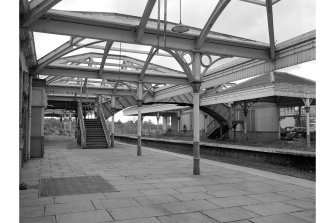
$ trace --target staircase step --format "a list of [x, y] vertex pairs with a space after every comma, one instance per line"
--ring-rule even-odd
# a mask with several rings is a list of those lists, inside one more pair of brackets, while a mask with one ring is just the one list
[[95, 142], [100, 143], [98, 142], [106, 143], [106, 139], [89, 139], [88, 141], [88, 139], [85, 141], [89, 142], [93, 142], [91, 143]]

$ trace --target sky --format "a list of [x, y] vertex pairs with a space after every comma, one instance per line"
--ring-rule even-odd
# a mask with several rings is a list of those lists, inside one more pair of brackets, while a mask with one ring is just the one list
[[[214, 31], [246, 38], [262, 42], [269, 43], [267, 20], [266, 11], [265, 7], [244, 2], [237, 0], [232, 0], [221, 14], [210, 31]], [[316, 29], [316, 0], [282, 0], [273, 6], [275, 42], [279, 43], [312, 30]], [[52, 9], [79, 11], [85, 11], [110, 12], [133, 15], [134, 16], [141, 16], [144, 10], [147, 0], [99, 0], [95, 1], [87, 0], [63, 0]], [[202, 28], [205, 24], [211, 13], [217, 4], [218, 0], [182, 0], [181, 14], [182, 23], [193, 27]], [[41, 57], [68, 40], [69, 36], [54, 35], [50, 34], [34, 33], [37, 57]], [[316, 62], [314, 61], [279, 70], [314, 80], [316, 80]], [[179, 23], [179, 0], [167, 0], [167, 20], [173, 22]], [[151, 62], [179, 70], [181, 69], [177, 62], [172, 58], [155, 56]], [[149, 46], [142, 46], [127, 44], [122, 44], [123, 47], [145, 50], [149, 50]], [[157, 1], [149, 18], [157, 19], [158, 10]], [[126, 55], [135, 57], [144, 60], [146, 55], [133, 54], [122, 52], [122, 55]], [[130, 119], [123, 116], [121, 111], [116, 116], [116, 120], [121, 119], [122, 122]], [[91, 49], [80, 49], [80, 53], [96, 51]], [[164, 1], [161, 0], [161, 19], [163, 19], [163, 7]], [[119, 43], [114, 43], [112, 47], [119, 47]], [[114, 52], [111, 53], [119, 54], [121, 52]]]

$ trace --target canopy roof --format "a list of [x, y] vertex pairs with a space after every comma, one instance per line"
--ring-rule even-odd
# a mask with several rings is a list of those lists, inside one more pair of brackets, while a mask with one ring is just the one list
[[[117, 10], [112, 12], [106, 8], [106, 12], [96, 11], [89, 9], [95, 4], [104, 4], [95, 2], [89, 6], [92, 1], [83, 1], [76, 12], [77, 7], [66, 7], [72, 3], [59, 0], [20, 0], [20, 37], [21, 43], [20, 61], [25, 71], [34, 74], [35, 78], [45, 79], [49, 96], [55, 99], [67, 101], [71, 98], [93, 97], [101, 94], [107, 99], [116, 95], [118, 105], [124, 108], [136, 104], [137, 98], [136, 93], [139, 81], [143, 83], [144, 102], [153, 102], [171, 98], [192, 92], [191, 85], [195, 79], [192, 64], [196, 52], [201, 53], [201, 89], [204, 94], [217, 87], [239, 80], [313, 60], [315, 59], [315, 30], [295, 37], [277, 44], [275, 36], [275, 26], [280, 34], [287, 33], [287, 26], [274, 21], [273, 11], [280, 0], [242, 0], [238, 1], [222, 0], [216, 2], [194, 1], [186, 1], [186, 21], [190, 31], [183, 33], [174, 33], [171, 28], [178, 24], [169, 20], [177, 21], [176, 15], [165, 20], [163, 15], [156, 19], [158, 10], [154, 8], [158, 4], [157, 0], [112, 2], [117, 5], [127, 4], [127, 15]], [[256, 40], [224, 33], [221, 29], [222, 15], [226, 18], [235, 15], [231, 10], [245, 10], [263, 15], [262, 23], [264, 28], [258, 30], [259, 24], [251, 20], [252, 14], [245, 17], [253, 26]], [[43, 48], [41, 35], [50, 46], [60, 35], [67, 36], [68, 40], [43, 56], [37, 56], [36, 46]], [[286, 8], [284, 15], [292, 16], [296, 10], [302, 9], [306, 1], [295, 3], [302, 7], [292, 7], [292, 1], [282, 1], [278, 6], [281, 12]], [[191, 10], [202, 5], [201, 24], [194, 20], [200, 16]], [[173, 7], [174, 11], [169, 10], [168, 15], [173, 15], [177, 6], [171, 1], [167, 1], [168, 7]], [[134, 6], [139, 4], [142, 11], [140, 14]], [[313, 29], [314, 24], [307, 26]], [[164, 11], [162, 3], [160, 11]], [[257, 37], [259, 31], [261, 38]]]
[[[294, 105], [303, 105], [303, 98], [316, 99], [316, 82], [308, 79], [284, 72], [273, 72], [258, 76], [249, 80], [226, 89], [221, 91], [215, 89], [210, 91], [203, 96], [202, 103], [203, 105], [210, 104], [214, 100], [218, 103], [227, 103], [247, 100], [257, 102], [273, 102], [283, 106]], [[313, 100], [313, 104], [315, 104], [315, 100]]]

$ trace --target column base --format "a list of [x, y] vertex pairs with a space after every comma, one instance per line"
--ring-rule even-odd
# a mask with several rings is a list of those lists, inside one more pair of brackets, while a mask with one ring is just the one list
[[141, 136], [137, 136], [137, 156], [141, 156]]
[[306, 135], [307, 148], [309, 149], [311, 145], [310, 144], [310, 135]]
[[193, 165], [193, 175], [200, 175], [200, 142], [193, 142], [193, 158], [194, 156], [193, 162], [194, 160]]
[[110, 137], [111, 139], [111, 148], [114, 148], [114, 133], [111, 133]]
[[200, 175], [200, 158], [194, 158], [193, 161], [193, 175]]

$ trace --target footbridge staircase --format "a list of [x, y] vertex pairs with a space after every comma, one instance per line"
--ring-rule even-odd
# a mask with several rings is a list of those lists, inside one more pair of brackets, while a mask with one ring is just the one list
[[[78, 123], [79, 129], [77, 139], [77, 143], [85, 149], [92, 149], [111, 148], [111, 141], [109, 129], [107, 127], [106, 119], [105, 117], [112, 114], [107, 113], [106, 115], [103, 108], [106, 106], [105, 103], [97, 103], [92, 109], [96, 109], [97, 118], [90, 119], [86, 118], [83, 112], [83, 107], [81, 103], [78, 103]], [[107, 111], [107, 108], [105, 108], [105, 111]]]
[[206, 137], [209, 138], [218, 138], [229, 131], [230, 115], [230, 107], [222, 103], [219, 104], [216, 104], [204, 106], [200, 106], [200, 110], [204, 112], [209, 115], [209, 121], [207, 126]]

